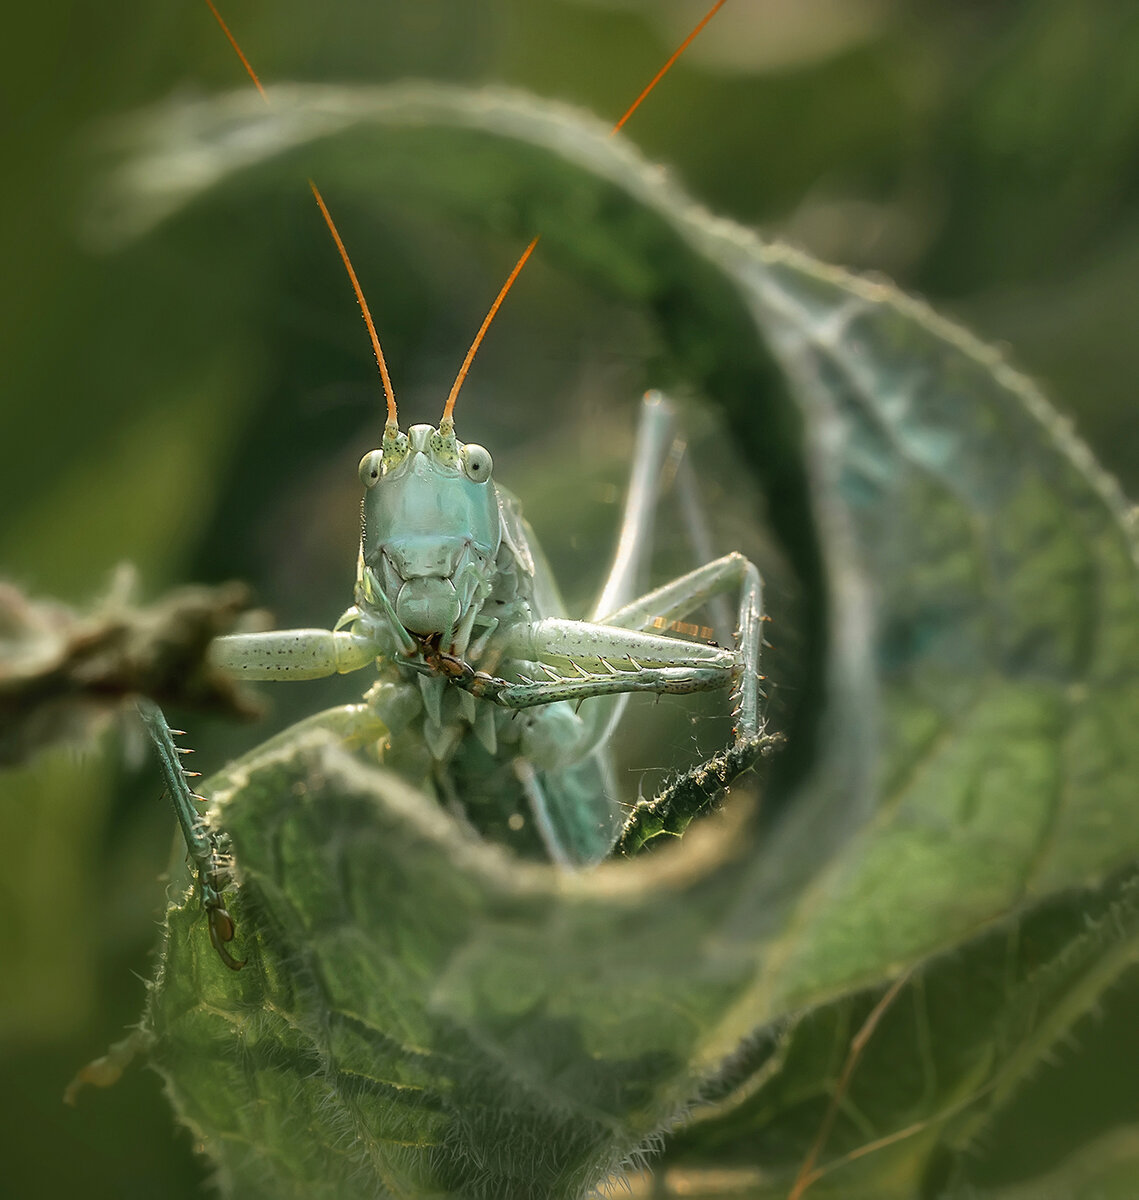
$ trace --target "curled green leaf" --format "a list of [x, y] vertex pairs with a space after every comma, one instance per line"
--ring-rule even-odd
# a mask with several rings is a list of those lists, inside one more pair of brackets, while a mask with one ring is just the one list
[[[303, 737], [253, 756], [218, 780], [214, 818], [230, 837], [241, 879], [235, 911], [248, 967], [236, 976], [216, 962], [194, 910], [175, 903], [146, 1019], [176, 1107], [215, 1162], [224, 1187], [240, 1196], [582, 1196], [676, 1127], [732, 1051], [791, 1033], [772, 1060], [793, 1093], [797, 1069], [818, 1100], [818, 1065], [790, 1053], [804, 1011], [823, 1029], [859, 989], [873, 989], [1076, 888], [1096, 888], [1139, 854], [1133, 807], [1139, 689], [1139, 597], [1134, 536], [1120, 495], [1031, 385], [980, 343], [884, 283], [857, 279], [711, 217], [596, 122], [526, 97], [420, 88], [279, 88], [268, 112], [253, 95], [170, 107], [124, 132], [97, 230], [106, 243], [133, 238], [254, 178], [274, 185], [310, 174], [349, 197], [394, 193], [438, 222], [525, 238], [541, 229], [544, 253], [566, 273], [638, 309], [658, 333], [667, 367], [719, 408], [765, 502], [765, 518], [803, 588], [802, 698], [789, 719], [787, 765], [773, 776], [756, 818], [738, 787], [724, 822], [692, 830], [672, 852], [566, 879], [476, 842], [431, 802], [327, 745]], [[992, 1038], [938, 1099], [940, 1113], [961, 1116], [967, 1098], [1011, 1086], [1032, 1041]], [[912, 1186], [937, 1149], [946, 1118], [905, 1146]], [[732, 1155], [758, 1124], [741, 1119], [733, 1145], [694, 1141], [691, 1156]], [[1016, 1014], [1002, 999], [984, 1016], [991, 1030]], [[872, 1112], [861, 1135], [868, 1145], [891, 1121]]]

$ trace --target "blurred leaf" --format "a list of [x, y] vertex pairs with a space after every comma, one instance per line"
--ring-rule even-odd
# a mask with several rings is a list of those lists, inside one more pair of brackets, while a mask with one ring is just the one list
[[[173, 1099], [235, 1194], [577, 1196], [661, 1135], [742, 1040], [772, 1038], [799, 1011], [776, 1090], [819, 1105], [861, 1009], [842, 995], [882, 984], [946, 949], [967, 948], [918, 972], [897, 1011], [925, 1011], [938, 1045], [892, 1095], [880, 1070], [861, 1122], [863, 1145], [892, 1130], [914, 1105], [932, 1125], [864, 1165], [880, 1194], [915, 1195], [942, 1135], [952, 1151], [978, 1095], [997, 1100], [1114, 977], [1131, 941], [1084, 933], [1082, 915], [1110, 896], [1081, 895], [1139, 854], [1133, 809], [1139, 686], [1139, 610], [1134, 543], [1120, 496], [1037, 394], [990, 351], [885, 285], [857, 280], [706, 217], [598, 125], [526, 99], [418, 88], [385, 90], [281, 89], [267, 113], [255, 96], [172, 108], [138, 123], [104, 213], [104, 236], [131, 237], [247, 172], [317, 178], [340, 193], [394, 191], [427, 214], [524, 236], [541, 228], [545, 253], [601, 291], [638, 305], [658, 325], [665, 348], [659, 369], [718, 401], [768, 503], [771, 525], [807, 589], [804, 698], [790, 725], [788, 762], [764, 798], [772, 816], [695, 829], [674, 852], [568, 881], [475, 843], [429, 801], [305, 738], [250, 760], [219, 783], [217, 819], [232, 838], [243, 881], [237, 900], [246, 971], [234, 976], [216, 962], [192, 907], [171, 910], [169, 943], [148, 1012]], [[1041, 929], [1045, 946], [1009, 951], [1009, 931]], [[757, 1134], [746, 1119], [721, 1148], [728, 1157]], [[979, 989], [987, 960], [1000, 964], [998, 985]]]
[[[812, 1198], [915, 1196], [931, 1162], [946, 1173], [962, 1153], [974, 1155], [977, 1137], [1028, 1074], [1037, 1071], [1080, 1019], [1097, 1011], [1104, 993], [1139, 957], [1139, 879], [1131, 873], [1096, 891], [1061, 894], [924, 966], [896, 993], [850, 996], [763, 1030], [734, 1057], [670, 1144], [664, 1156], [666, 1195], [741, 1195], [784, 1200], [797, 1179]], [[726, 1168], [747, 1186], [701, 1191], [696, 1181]], [[851, 1049], [854, 1040], [865, 1042], [860, 1054]]]
[[1139, 50], [1139, 16], [1133, 6], [1102, 0], [1075, 6], [1056, 0], [997, 8], [995, 23], [966, 22], [974, 37], [960, 67], [965, 77], [928, 130], [941, 161], [944, 219], [923, 274], [926, 283], [944, 294], [959, 295], [987, 282], [1055, 278], [1062, 286], [1116, 223], [1134, 213], [1136, 191], [1133, 173], [1118, 166], [1133, 161], [1139, 140], [1139, 94], [1135, 65]]
[[[1071, 1156], [1057, 1169], [1022, 1184], [982, 1191], [971, 1189], [960, 1194], [979, 1200], [1038, 1200], [1055, 1197], [1059, 1200], [1128, 1200], [1135, 1195], [1136, 1181], [1139, 1177], [1139, 1129], [1131, 1125], [1111, 1131]], [[945, 1200], [956, 1200], [951, 1192]]]

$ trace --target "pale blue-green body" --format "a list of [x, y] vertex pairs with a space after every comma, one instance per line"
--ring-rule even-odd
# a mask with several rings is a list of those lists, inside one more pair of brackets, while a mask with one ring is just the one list
[[[759, 631], [759, 579], [754, 567], [737, 553], [718, 559], [630, 603], [635, 577], [645, 554], [661, 467], [672, 440], [672, 409], [659, 395], [647, 397], [616, 562], [591, 621], [567, 620], [554, 582], [515, 499], [494, 485], [489, 452], [458, 440], [450, 423], [386, 429], [382, 446], [360, 461], [365, 490], [354, 602], [331, 630], [292, 630], [233, 635], [215, 641], [211, 658], [221, 669], [246, 678], [304, 679], [375, 666], [380, 676], [361, 701], [310, 719], [363, 746], [388, 767], [429, 790], [483, 834], [505, 841], [521, 853], [543, 855], [566, 866], [589, 865], [609, 853], [623, 818], [603, 748], [625, 694], [634, 691], [685, 693], [732, 686], [737, 706], [737, 737], [753, 737], [758, 729], [756, 690]], [[690, 612], [710, 597], [729, 589], [741, 592], [735, 650], [646, 632]]]

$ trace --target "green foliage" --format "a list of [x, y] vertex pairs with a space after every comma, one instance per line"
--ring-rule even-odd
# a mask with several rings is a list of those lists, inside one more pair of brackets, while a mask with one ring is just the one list
[[[601, 128], [531, 100], [445, 91], [305, 88], [280, 93], [267, 113], [255, 96], [170, 108], [136, 127], [125, 170], [105, 198], [103, 235], [130, 238], [177, 213], [191, 230], [195, 212], [242, 181], [313, 175], [349, 202], [397, 189], [420, 213], [517, 237], [540, 228], [548, 260], [606, 297], [634, 307], [655, 330], [658, 370], [716, 402], [765, 502], [762, 512], [805, 594], [801, 697], [787, 714], [788, 753], [766, 790], [761, 820], [736, 796], [724, 822], [693, 831], [672, 851], [568, 881], [473, 842], [430, 802], [325, 745], [300, 738], [247, 761], [217, 781], [216, 819], [231, 837], [242, 884], [235, 902], [246, 971], [234, 976], [216, 962], [194, 909], [175, 906], [147, 1018], [174, 1103], [234, 1195], [577, 1196], [667, 1132], [660, 1186], [687, 1195], [786, 1195], [822, 1129], [813, 1196], [968, 1195], [971, 1149], [1056, 1044], [1102, 997], [1135, 955], [1133, 728], [1139, 715], [1139, 594], [1133, 532], [1119, 494], [1034, 390], [989, 350], [886, 285], [856, 279], [707, 217]], [[1127, 1171], [1132, 1147], [1102, 1125], [1052, 1175], [1091, 1187]], [[838, 1086], [853, 1036], [891, 981], [902, 980], [846, 1086]], [[1018, 1195], [1016, 1179], [994, 1185], [993, 1196]]]
[[[282, 625], [326, 624], [346, 605], [355, 548], [356, 462], [376, 436], [373, 374], [343, 275], [296, 170], [248, 172], [150, 237], [101, 256], [84, 236], [96, 136], [107, 120], [163, 99], [243, 86], [244, 79], [204, 5], [111, 0], [99, 5], [22, 5], [9, 15], [5, 65], [3, 263], [0, 571], [30, 596], [59, 596], [73, 612], [89, 613], [117, 562], [136, 563], [145, 600], [185, 581], [248, 580]], [[804, 246], [821, 259], [883, 272], [1012, 352], [1133, 496], [1139, 491], [1139, 423], [1133, 419], [1138, 289], [1139, 8], [1115, 0], [889, 4], [810, 2], [730, 3], [627, 132], [652, 161], [670, 164], [710, 209]], [[125, 1195], [199, 1197], [206, 1169], [184, 1127], [175, 1130], [153, 1072], [131, 1071], [111, 1090], [62, 1109], [59, 1093], [78, 1067], [135, 1021], [153, 956], [172, 821], [130, 720], [115, 722], [81, 755], [70, 746], [0, 775], [0, 833], [6, 849], [0, 929], [0, 1073], [6, 1083], [0, 1154], [12, 1194], [116, 1200]], [[644, 385], [673, 381], [645, 324], [554, 263], [545, 244], [479, 355], [460, 410], [525, 505], [572, 604], [587, 604], [610, 537], [635, 397]], [[223, 9], [265, 80], [503, 80], [614, 119], [677, 42], [679, 5], [652, 0], [434, 0], [429, 4], [227, 0]], [[935, 1159], [923, 1187], [928, 1196], [1133, 1196], [1139, 1105], [1139, 978], [1131, 971], [993, 1116], [964, 1156], [962, 1185]], [[500, 209], [467, 226], [402, 203], [399, 173], [349, 198], [319, 169], [379, 320], [403, 409], [431, 421], [486, 305], [533, 229]], [[811, 731], [793, 713], [818, 711], [817, 652], [793, 619], [820, 593], [799, 561], [799, 589], [746, 540], [759, 503], [715, 451], [701, 476], [720, 548], [745, 548], [764, 564], [772, 617], [766, 658], [773, 727], [794, 734], [772, 763], [776, 771], [815, 761]], [[208, 771], [312, 710], [359, 695], [355, 680], [265, 691], [274, 714], [256, 728], [221, 725], [190, 710], [172, 713]], [[631, 799], [702, 756], [685, 753], [659, 769], [662, 745], [688, 745], [694, 726], [662, 702], [644, 734], [623, 726]], [[752, 1194], [754, 1168], [707, 1167], [711, 1154], [684, 1167], [686, 1181]], [[764, 465], [782, 540], [795, 539], [793, 473]], [[1120, 788], [1131, 765], [1122, 753], [1101, 763]], [[850, 1144], [839, 1121], [824, 1160]], [[763, 807], [785, 804], [789, 788], [771, 785]], [[707, 341], [729, 358], [746, 338]], [[853, 1027], [881, 988], [868, 981]], [[692, 409], [686, 424], [715, 425], [711, 415]]]

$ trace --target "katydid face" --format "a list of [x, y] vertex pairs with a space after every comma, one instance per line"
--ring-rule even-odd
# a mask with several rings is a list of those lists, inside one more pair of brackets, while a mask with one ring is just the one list
[[370, 573], [371, 590], [382, 589], [404, 628], [419, 637], [439, 635], [446, 641], [471, 608], [482, 603], [501, 540], [498, 500], [491, 478], [491, 455], [478, 445], [464, 445], [426, 425], [416, 425], [396, 453], [373, 451], [362, 460], [360, 473], [366, 488], [362, 513], [361, 571]]

